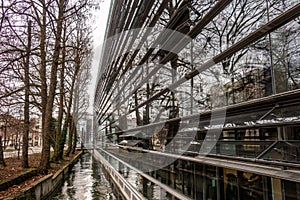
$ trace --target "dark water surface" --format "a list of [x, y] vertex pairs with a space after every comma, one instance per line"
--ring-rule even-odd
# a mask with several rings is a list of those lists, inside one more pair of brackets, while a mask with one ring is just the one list
[[65, 181], [62, 186], [58, 191], [57, 194], [48, 199], [61, 200], [115, 200], [116, 198], [111, 187], [109, 183], [106, 179], [99, 163], [93, 158], [91, 154], [85, 153], [81, 158], [74, 166], [68, 177]]

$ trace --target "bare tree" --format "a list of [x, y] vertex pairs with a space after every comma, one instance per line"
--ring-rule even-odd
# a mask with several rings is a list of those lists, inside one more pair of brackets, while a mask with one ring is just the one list
[[[83, 105], [86, 110], [88, 103], [87, 105], [86, 98], [85, 94], [81, 95], [85, 88], [87, 88], [87, 82], [89, 78], [89, 72], [91, 65], [91, 58], [92, 54], [91, 49], [91, 45], [85, 45], [87, 44], [91, 44], [91, 39], [89, 29], [80, 29], [82, 30], [77, 29], [75, 40], [75, 50], [74, 48], [75, 53], [75, 57], [74, 61], [75, 69], [71, 77], [71, 86], [69, 102], [68, 102], [70, 110], [67, 111], [71, 112], [71, 106], [73, 106], [72, 116], [73, 126], [73, 131], [70, 131], [69, 134], [68, 148], [66, 154], [68, 157], [72, 149], [72, 138], [76, 139], [74, 134], [76, 134], [76, 128], [77, 122], [80, 116], [80, 109]], [[82, 99], [79, 97], [83, 97], [83, 101], [79, 101]], [[77, 146], [76, 145], [73, 141], [73, 145]]]
[[[29, 110], [37, 108], [42, 115], [43, 149], [39, 168], [40, 172], [45, 173], [50, 165], [50, 138], [52, 115], [54, 108], [54, 101], [57, 94], [58, 72], [59, 69], [65, 69], [66, 62], [65, 59], [66, 45], [71, 45], [67, 42], [68, 38], [63, 33], [63, 24], [70, 18], [76, 15], [82, 9], [88, 5], [92, 1], [86, 0], [70, 5], [70, 2], [64, 0], [56, 1], [38, 0], [40, 1], [27, 0], [29, 1], [10, 1], [9, 2], [2, 1], [1, 20], [1, 36], [6, 39], [1, 40], [1, 50], [0, 54], [1, 58], [1, 73], [0, 89], [1, 109], [5, 107], [11, 107], [25, 102], [24, 115], [25, 124], [29, 123]], [[27, 154], [27, 150], [28, 146], [26, 141], [28, 137], [28, 130], [25, 126], [23, 142], [25, 142], [23, 154], [24, 161], [23, 166], [28, 167]], [[32, 34], [29, 33], [29, 25], [27, 32], [27, 23], [23, 23], [29, 20], [32, 21]], [[64, 79], [64, 73], [61, 73], [61, 79]], [[61, 110], [66, 110], [64, 105]], [[74, 58], [73, 61], [68, 60], [68, 62], [74, 62]], [[61, 81], [63, 89], [63, 81]]]
[[3, 127], [2, 125], [0, 128], [0, 165], [2, 166], [6, 166], [5, 159], [4, 161], [3, 149], [2, 142], [2, 138], [4, 134], [3, 133], [3, 129], [2, 131]]
[[22, 157], [22, 166], [23, 168], [27, 168], [29, 167], [28, 160], [28, 148], [29, 144], [28, 143], [30, 119], [29, 108], [30, 104], [29, 99], [30, 86], [29, 85], [29, 68], [31, 44], [31, 21], [29, 21], [28, 24], [28, 43], [26, 51], [26, 60], [24, 65], [24, 69], [25, 73], [24, 74], [25, 90], [25, 94], [24, 113], [24, 129], [23, 138]]

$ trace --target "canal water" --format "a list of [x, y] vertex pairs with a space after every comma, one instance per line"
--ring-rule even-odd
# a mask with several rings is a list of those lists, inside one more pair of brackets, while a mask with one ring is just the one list
[[110, 184], [105, 177], [104, 173], [99, 163], [93, 158], [91, 154], [85, 153], [81, 158], [74, 166], [68, 177], [65, 181], [62, 186], [55, 195], [50, 197], [49, 200], [109, 200], [113, 200], [117, 199], [113, 192], [112, 188]]

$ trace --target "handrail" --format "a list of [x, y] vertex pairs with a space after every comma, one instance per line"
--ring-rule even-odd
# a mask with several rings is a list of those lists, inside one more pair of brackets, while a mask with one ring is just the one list
[[113, 179], [114, 183], [118, 185], [118, 186], [121, 190], [121, 192], [127, 200], [145, 200], [147, 199], [143, 197], [125, 178], [117, 172], [111, 164], [104, 158], [103, 157], [99, 152], [95, 151], [94, 150], [94, 154], [95, 158], [99, 158], [98, 159], [106, 170], [110, 173], [111, 178]]
[[103, 152], [119, 162], [120, 162], [124, 165], [128, 167], [132, 170], [136, 172], [143, 177], [153, 183], [157, 185], [161, 188], [165, 190], [167, 192], [171, 194], [177, 198], [181, 200], [190, 200], [192, 199], [184, 195], [164, 184], [147, 174], [132, 166], [108, 152], [101, 148], [100, 149], [96, 149]]
[[[236, 115], [236, 111], [247, 113], [254, 109], [255, 107], [255, 111], [268, 109], [268, 107], [274, 107], [275, 104], [280, 105], [278, 108], [285, 107], [285, 106], [289, 106], [289, 103], [293, 103], [299, 104], [300, 94], [300, 89], [296, 89], [298, 90], [289, 91], [265, 97], [259, 99], [255, 99], [245, 102], [238, 103], [233, 105], [226, 106], [221, 108], [217, 108], [213, 110], [205, 111], [196, 114], [175, 118], [166, 120], [161, 122], [157, 122], [142, 126], [126, 130], [119, 132], [114, 133], [117, 134], [122, 134], [121, 133], [126, 131], [127, 132], [139, 130], [149, 127], [158, 126], [162, 124], [169, 123], [177, 121], [190, 120], [201, 117], [201, 121], [206, 120], [206, 119], [210, 120], [210, 116], [212, 112], [216, 112], [222, 109], [226, 109], [226, 117], [232, 116]], [[115, 122], [112, 123], [107, 125], [103, 127], [100, 131], [105, 129]], [[257, 126], [261, 126], [258, 124], [254, 125]]]
[[[222, 129], [223, 131], [238, 130], [253, 129], [266, 128], [270, 128], [288, 126], [298, 126], [300, 125], [300, 121], [292, 121], [290, 122], [286, 122], [270, 123], [260, 124], [246, 125], [240, 126], [240, 125], [233, 127], [223, 127]], [[106, 136], [115, 135], [113, 134], [120, 135], [124, 133], [124, 132], [128, 133], [132, 132], [146, 128], [153, 126], [158, 126], [163, 123], [159, 123], [161, 124], [149, 124], [152, 126], [143, 126], [126, 130], [116, 132], [107, 134]], [[199, 132], [207, 131], [212, 130], [210, 131], [218, 130], [220, 130], [216, 128], [209, 128], [205, 129], [189, 130], [183, 130], [185, 131], [180, 130], [180, 133]], [[164, 121], [164, 123], [167, 123], [170, 121]], [[183, 127], [183, 129], [185, 128], [187, 127]]]
[[[291, 163], [275, 161], [259, 159], [255, 158], [254, 159], [250, 158], [236, 157], [223, 155], [217, 154], [219, 155], [212, 154], [206, 155], [198, 154], [197, 157], [192, 157], [184, 155], [180, 155], [168, 152], [157, 151], [153, 150], [149, 150], [136, 147], [132, 147], [126, 146], [126, 149], [131, 150], [136, 150], [140, 152], [148, 153], [152, 153], [157, 155], [168, 156], [174, 158], [179, 158], [184, 160], [193, 161], [200, 163], [204, 163], [208, 161], [211, 158], [217, 158], [219, 159], [226, 158], [227, 162], [230, 160], [238, 160], [248, 162], [253, 164], [255, 163], [259, 164], [275, 165], [278, 167], [286, 167], [299, 168], [300, 164]], [[217, 164], [221, 164], [217, 166], [221, 166], [223, 165], [220, 165], [224, 163], [220, 162]], [[120, 145], [116, 145], [114, 146], [119, 146], [120, 148]]]

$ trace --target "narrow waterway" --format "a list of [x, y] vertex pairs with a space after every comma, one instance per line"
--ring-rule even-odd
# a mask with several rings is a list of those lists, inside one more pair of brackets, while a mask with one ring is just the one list
[[92, 155], [86, 152], [81, 158], [74, 166], [68, 177], [63, 184], [61, 188], [57, 191], [56, 195], [49, 198], [49, 199], [60, 200], [113, 200], [117, 199], [114, 194], [108, 181], [107, 181], [100, 165], [92, 156]]

